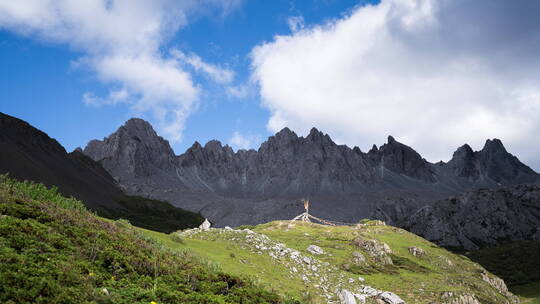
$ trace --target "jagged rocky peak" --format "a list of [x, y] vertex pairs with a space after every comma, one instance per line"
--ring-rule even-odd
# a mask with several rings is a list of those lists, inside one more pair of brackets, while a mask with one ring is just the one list
[[452, 158], [447, 164], [453, 171], [456, 176], [462, 177], [472, 181], [477, 181], [482, 180], [487, 183], [495, 183], [500, 185], [533, 182], [539, 180], [540, 176], [530, 168], [519, 161], [517, 157], [507, 152], [501, 140], [495, 138], [487, 140], [482, 150], [474, 152], [469, 145], [465, 145], [457, 149], [454, 153]]
[[457, 176], [465, 178], [471, 181], [477, 180], [480, 174], [479, 168], [477, 166], [476, 161], [476, 157], [475, 153], [471, 147], [467, 143], [457, 149], [453, 154], [452, 158], [448, 164], [451, 168], [454, 174]]
[[498, 139], [489, 140], [488, 138], [482, 150], [478, 153], [480, 166], [488, 177], [498, 183], [503, 184], [509, 184], [533, 182], [539, 180], [540, 175], [524, 164], [516, 157], [512, 154], [508, 153], [501, 141]]
[[415, 150], [410, 147], [395, 140], [393, 136], [388, 136], [387, 143], [381, 146], [378, 151], [373, 149], [372, 148], [371, 154], [375, 154], [375, 158], [379, 161], [382, 166], [391, 171], [396, 173], [405, 175], [410, 177], [428, 182], [434, 182], [435, 180], [433, 173], [429, 166], [429, 163], [418, 154]]
[[298, 137], [295, 132], [291, 131], [288, 127], [285, 127], [274, 135], [274, 138], [294, 140], [298, 138]]
[[91, 140], [82, 152], [96, 161], [101, 162], [104, 167], [115, 176], [142, 176], [150, 176], [155, 169], [167, 170], [172, 170], [175, 157], [174, 153], [168, 141], [157, 135], [151, 124], [142, 119], [137, 118], [133, 118], [128, 121], [115, 132], [102, 140]]
[[310, 131], [310, 133], [306, 136], [306, 140], [311, 142], [318, 143], [325, 145], [335, 145], [335, 144], [332, 140], [328, 134], [325, 134], [317, 129], [318, 128], [313, 127]]
[[507, 152], [501, 140], [496, 138], [492, 139], [487, 139], [483, 148], [482, 151], [487, 152], [507, 153]]

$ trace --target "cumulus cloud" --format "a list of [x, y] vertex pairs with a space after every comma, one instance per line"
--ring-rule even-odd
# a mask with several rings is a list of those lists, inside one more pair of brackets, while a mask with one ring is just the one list
[[261, 138], [257, 136], [249, 135], [244, 135], [237, 131], [235, 131], [232, 136], [229, 140], [229, 143], [233, 148], [238, 149], [248, 149], [252, 148], [256, 145], [260, 144], [261, 140]]
[[540, 131], [540, 20], [536, 15], [540, 10], [540, 1], [477, 0], [383, 0], [380, 4], [359, 6], [342, 18], [319, 25], [301, 27], [293, 26], [292, 34], [273, 37], [272, 41], [258, 45], [252, 51], [252, 77], [259, 87], [262, 103], [272, 113], [267, 125], [272, 132], [286, 126], [305, 133], [314, 125], [336, 137], [338, 141], [366, 149], [373, 143], [380, 143], [389, 134], [414, 147], [431, 161], [449, 158], [456, 147], [467, 142], [480, 149], [486, 138], [500, 137], [512, 152], [540, 167], [540, 143], [532, 138]]
[[230, 72], [207, 63], [195, 54], [187, 56], [177, 52], [163, 54], [162, 48], [171, 36], [184, 26], [191, 16], [210, 10], [218, 10], [223, 15], [235, 9], [242, 0], [187, 0], [183, 1], [165, 0], [148, 1], [144, 0], [23, 0], [14, 1], [0, 0], [0, 28], [4, 28], [20, 34], [58, 43], [67, 44], [73, 49], [83, 54], [76, 62], [76, 66], [86, 66], [95, 72], [98, 79], [114, 87], [106, 97], [99, 97], [90, 92], [84, 93], [83, 102], [89, 105], [103, 105], [129, 102], [136, 114], [149, 114], [168, 138], [174, 141], [180, 140], [185, 120], [194, 109], [199, 99], [201, 88], [193, 80], [185, 65], [189, 64], [195, 69], [207, 74], [218, 83], [227, 83], [234, 75]]

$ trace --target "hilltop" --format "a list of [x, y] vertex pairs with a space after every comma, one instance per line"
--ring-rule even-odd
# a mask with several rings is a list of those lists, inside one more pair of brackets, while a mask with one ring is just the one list
[[162, 241], [165, 246], [182, 251], [192, 251], [221, 265], [223, 269], [234, 274], [247, 274], [281, 294], [300, 299], [302, 303], [469, 303], [519, 303], [518, 299], [508, 291], [504, 282], [464, 256], [454, 254], [404, 230], [387, 225], [379, 221], [369, 221], [353, 226], [324, 226], [318, 224], [294, 221], [276, 221], [253, 227], [199, 229], [190, 229], [167, 235], [149, 231], [143, 232]]

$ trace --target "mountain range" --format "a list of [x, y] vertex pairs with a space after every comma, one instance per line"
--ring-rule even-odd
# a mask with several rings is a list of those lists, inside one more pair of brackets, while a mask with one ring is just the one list
[[[381, 219], [393, 225], [405, 228], [441, 245], [458, 249], [472, 250], [513, 240], [540, 239], [540, 175], [509, 153], [499, 139], [488, 139], [481, 151], [473, 151], [469, 145], [459, 147], [448, 162], [429, 163], [413, 149], [390, 136], [383, 146], [374, 146], [367, 152], [337, 144], [327, 135], [314, 128], [303, 138], [287, 128], [270, 137], [256, 150], [235, 150], [214, 140], [202, 145], [196, 142], [183, 154], [176, 156], [168, 141], [159, 136], [148, 122], [135, 118], [129, 120], [115, 132], [102, 140], [91, 140], [85, 148], [68, 153], [58, 142], [21, 120], [2, 114], [0, 118], [0, 173], [9, 173], [12, 177], [37, 181], [58, 186], [62, 193], [80, 198], [93, 210], [118, 217], [122, 216], [144, 222], [160, 222], [159, 216], [172, 220], [178, 212], [189, 212], [206, 217], [217, 227], [264, 223], [272, 220], [289, 219], [303, 212], [302, 199], [310, 199], [310, 213], [320, 218], [348, 223], [356, 223], [363, 218]], [[145, 198], [143, 205], [136, 199], [137, 213], [133, 209], [133, 198]]]
[[[535, 210], [540, 206], [540, 189], [533, 185], [540, 180], [540, 175], [507, 151], [500, 139], [488, 139], [481, 151], [474, 151], [466, 144], [458, 148], [449, 162], [430, 163], [410, 147], [389, 136], [387, 142], [379, 147], [375, 146], [367, 152], [337, 144], [327, 135], [314, 128], [306, 137], [299, 136], [286, 127], [261, 144], [258, 150], [235, 150], [213, 139], [203, 146], [196, 141], [184, 154], [175, 155], [168, 142], [157, 134], [149, 123], [140, 119], [130, 119], [115, 132], [102, 140], [91, 140], [82, 152], [102, 165], [127, 193], [168, 201], [176, 206], [200, 213], [218, 226], [262, 223], [278, 219], [289, 219], [302, 212], [301, 199], [311, 200], [310, 213], [326, 219], [353, 223], [364, 217], [380, 218], [399, 226], [412, 229], [432, 240], [451, 247], [473, 249], [511, 239], [538, 238], [540, 217]], [[509, 214], [521, 214], [504, 221], [494, 221], [481, 231], [475, 228], [462, 229], [464, 217], [469, 221], [477, 214], [458, 196], [481, 197], [476, 192], [485, 190], [491, 193], [484, 199], [477, 199], [475, 205], [485, 211], [495, 204], [490, 197], [499, 197], [497, 190], [513, 193], [512, 186], [528, 184], [532, 199], [522, 204], [518, 194], [495, 200], [504, 211], [500, 211], [499, 218], [504, 218]], [[452, 213], [449, 206], [456, 206], [467, 214]], [[442, 227], [437, 221], [445, 222], [444, 232], [432, 232]], [[485, 238], [492, 231], [498, 231], [497, 237]], [[487, 225], [478, 219], [478, 226]]]

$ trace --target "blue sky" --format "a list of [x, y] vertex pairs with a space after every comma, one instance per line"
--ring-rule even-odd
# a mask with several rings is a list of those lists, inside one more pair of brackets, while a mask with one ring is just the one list
[[467, 143], [479, 150], [487, 138], [501, 138], [508, 149], [536, 169], [540, 169], [540, 144], [530, 139], [540, 131], [540, 39], [539, 2], [531, 0], [518, 3], [500, 0], [457, 1], [435, 0], [385, 0], [381, 1], [325, 0], [252, 0], [183, 0], [130, 1], [124, 0], [80, 1], [69, 0], [17, 1], [0, 1], [0, 111], [23, 119], [54, 137], [70, 151], [94, 138], [102, 138], [114, 131], [129, 118], [135, 116], [149, 120], [160, 134], [169, 140], [178, 155], [196, 141], [204, 143], [214, 138], [238, 148], [257, 148], [261, 141], [286, 126], [304, 135], [314, 126], [330, 134], [335, 141], [366, 150], [373, 144], [381, 145], [389, 134], [413, 147], [430, 161], [448, 160], [457, 146]]

